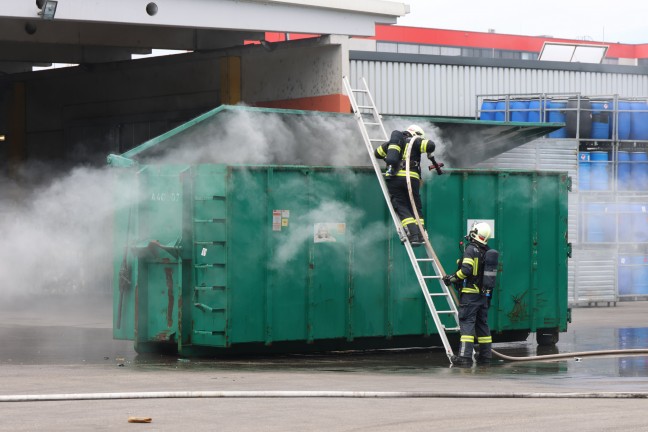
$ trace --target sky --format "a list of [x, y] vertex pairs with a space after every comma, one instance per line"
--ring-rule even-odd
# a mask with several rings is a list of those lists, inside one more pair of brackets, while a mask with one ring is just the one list
[[493, 28], [496, 33], [534, 36], [545, 35], [561, 38], [633, 44], [648, 43], [648, 0], [618, 0], [612, 1], [590, 0], [543, 0], [537, 1], [503, 0], [480, 1], [470, 0], [465, 1], [449, 0], [399, 0], [410, 5], [410, 14], [398, 20], [398, 24], [406, 26], [487, 32]]

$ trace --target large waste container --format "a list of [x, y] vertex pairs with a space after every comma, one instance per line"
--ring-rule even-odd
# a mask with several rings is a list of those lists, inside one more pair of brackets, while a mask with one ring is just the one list
[[[364, 167], [262, 166], [213, 164], [165, 165], [120, 168], [119, 183], [123, 191], [136, 191], [136, 203], [122, 206], [116, 216], [114, 305], [114, 338], [134, 340], [137, 352], [168, 349], [187, 356], [207, 353], [286, 352], [426, 346], [440, 346], [440, 341], [405, 251], [397, 237], [373, 171]], [[489, 220], [494, 225], [494, 238], [488, 243], [500, 251], [499, 277], [489, 317], [495, 342], [523, 340], [536, 330], [566, 331], [567, 324], [567, 192], [569, 180], [565, 173], [450, 170], [444, 175], [427, 178], [422, 190], [426, 223], [432, 243], [446, 271], [455, 271], [460, 242], [472, 220]]]

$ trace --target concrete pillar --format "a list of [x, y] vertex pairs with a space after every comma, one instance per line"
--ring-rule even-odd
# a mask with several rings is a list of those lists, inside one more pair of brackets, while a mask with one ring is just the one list
[[220, 65], [220, 78], [221, 104], [235, 105], [241, 101], [241, 58], [237, 56], [227, 56], [219, 59]]
[[348, 73], [348, 37], [325, 36], [317, 38], [267, 44], [243, 57], [242, 71], [243, 79], [243, 100], [248, 104], [264, 107], [350, 113], [350, 104], [342, 85], [342, 76]]

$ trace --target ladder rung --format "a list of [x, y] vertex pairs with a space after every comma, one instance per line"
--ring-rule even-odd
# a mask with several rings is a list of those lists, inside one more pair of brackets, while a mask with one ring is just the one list
[[447, 328], [449, 327], [444, 327], [444, 330], [447, 331], [457, 331], [461, 329], [459, 327], [455, 327]]
[[424, 279], [439, 279], [442, 277], [440, 276], [423, 276]]
[[433, 262], [435, 261], [434, 258], [419, 258], [421, 259], [416, 259], [416, 261], [421, 262]]
[[429, 293], [428, 292], [429, 296], [434, 297], [447, 296], [450, 294], [446, 293]]
[[380, 125], [380, 123], [372, 122], [364, 122], [365, 125], [378, 126]]
[[372, 109], [373, 111], [374, 107], [372, 106], [366, 106], [358, 105], [358, 108], [361, 109]]
[[445, 310], [441, 311], [437, 311], [437, 314], [453, 314], [456, 312], [453, 310]]
[[383, 142], [387, 141], [384, 139], [377, 138], [375, 139], [370, 139], [370, 141]]
[[368, 93], [368, 90], [362, 89], [352, 89], [351, 88], [352, 92], [363, 93]]

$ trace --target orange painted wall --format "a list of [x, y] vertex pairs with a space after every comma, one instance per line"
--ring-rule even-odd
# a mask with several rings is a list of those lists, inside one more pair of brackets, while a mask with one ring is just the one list
[[304, 110], [308, 110], [328, 112], [351, 113], [351, 108], [348, 96], [341, 94], [334, 94], [328, 95], [308, 97], [292, 99], [281, 100], [260, 102], [255, 105], [259, 107], [276, 108]]

